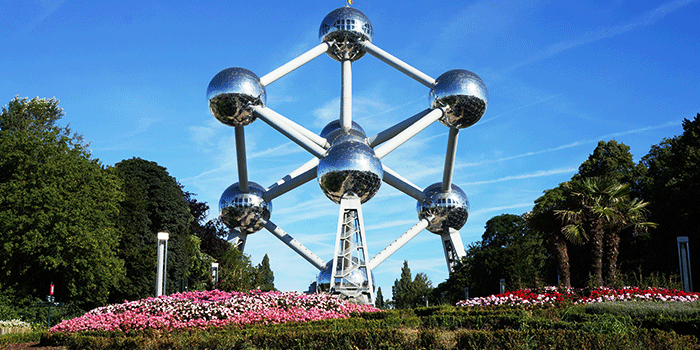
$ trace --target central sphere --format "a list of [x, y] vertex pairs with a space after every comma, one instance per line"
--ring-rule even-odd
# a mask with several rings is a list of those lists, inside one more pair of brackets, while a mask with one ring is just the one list
[[347, 141], [332, 146], [327, 152], [324, 158], [319, 161], [317, 172], [318, 182], [325, 195], [334, 202], [339, 204], [344, 195], [355, 195], [360, 198], [361, 203], [365, 203], [374, 196], [379, 189], [383, 176], [383, 171], [381, 163], [372, 150], [367, 144], [361, 142]]
[[270, 217], [272, 206], [271, 202], [266, 201], [262, 198], [265, 191], [263, 187], [256, 183], [248, 181], [249, 192], [242, 192], [239, 183], [235, 183], [227, 188], [222, 195], [219, 202], [220, 216], [222, 222], [230, 229], [237, 228], [243, 233], [251, 234], [256, 232], [263, 228], [265, 223]]
[[207, 90], [207, 96], [211, 113], [222, 123], [229, 126], [244, 126], [250, 124], [255, 120], [255, 116], [252, 112], [251, 105], [264, 106], [266, 102], [266, 92], [257, 75], [246, 69], [238, 67], [232, 67], [221, 71], [212, 78]]
[[365, 134], [361, 127], [353, 122], [351, 130], [344, 131], [339, 121], [332, 121], [321, 131], [321, 136], [327, 139], [332, 146], [328, 149], [326, 155], [319, 162], [317, 169], [317, 176], [320, 187], [326, 196], [334, 202], [339, 204], [344, 195], [357, 195], [360, 199], [361, 203], [365, 203], [375, 195], [381, 184], [383, 176], [383, 169], [380, 161], [376, 156], [373, 149], [369, 147]]
[[436, 183], [427, 187], [424, 191], [425, 199], [417, 203], [417, 208], [419, 219], [429, 219], [430, 221], [427, 230], [433, 233], [440, 234], [449, 232], [449, 228], [459, 230], [466, 223], [469, 213], [469, 203], [466, 194], [456, 185], [451, 185], [451, 191], [447, 192], [442, 192], [442, 183]]
[[362, 57], [366, 53], [359, 41], [366, 40], [371, 42], [373, 37], [373, 28], [368, 18], [360, 11], [351, 7], [341, 7], [330, 12], [323, 20], [319, 30], [319, 37], [323, 42], [336, 41], [327, 53], [329, 56], [338, 61], [348, 60], [355, 61]]

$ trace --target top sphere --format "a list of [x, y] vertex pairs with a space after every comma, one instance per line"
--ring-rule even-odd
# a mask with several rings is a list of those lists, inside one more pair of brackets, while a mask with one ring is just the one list
[[252, 112], [251, 105], [264, 106], [266, 102], [266, 94], [264, 86], [261, 83], [259, 77], [252, 72], [246, 69], [238, 67], [231, 67], [223, 70], [216, 75], [214, 77], [209, 84], [207, 91], [207, 96], [211, 113], [222, 123], [229, 126], [244, 126], [250, 124], [255, 120], [255, 116]]
[[484, 114], [488, 103], [488, 93], [484, 82], [475, 74], [467, 70], [459, 69], [455, 69], [444, 73], [437, 78], [434, 86], [430, 92], [430, 98], [431, 108], [448, 107], [439, 122], [449, 127], [462, 128], [468, 127], [479, 121]]
[[360, 11], [354, 8], [345, 6], [331, 11], [323, 20], [319, 30], [319, 37], [322, 42], [335, 41], [335, 43], [328, 52], [329, 56], [338, 61], [348, 60], [355, 61], [362, 57], [366, 52], [359, 42], [362, 40], [372, 41], [373, 37], [373, 28], [368, 18]]

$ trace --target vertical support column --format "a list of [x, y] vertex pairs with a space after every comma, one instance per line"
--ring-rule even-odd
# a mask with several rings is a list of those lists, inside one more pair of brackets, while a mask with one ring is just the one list
[[334, 256], [332, 262], [332, 273], [330, 281], [330, 294], [339, 296], [344, 299], [363, 304], [374, 304], [374, 286], [371, 272], [367, 265], [369, 260], [360, 201], [357, 196], [346, 196], [341, 199], [339, 217]]
[[156, 288], [156, 297], [162, 296], [164, 293], [164, 288], [166, 280], [165, 274], [167, 261], [167, 243], [170, 235], [166, 232], [158, 232], [158, 236], [157, 265]]
[[460, 233], [456, 230], [450, 228], [448, 232], [443, 232], [441, 235], [441, 240], [443, 244], [443, 248], [449, 273], [453, 273], [456, 265], [459, 260], [466, 256], [466, 252], [464, 248]]
[[342, 61], [342, 65], [341, 70], [342, 74], [341, 87], [341, 105], [340, 120], [343, 129], [347, 131], [352, 128], [352, 61], [347, 59]]
[[237, 164], [239, 183], [240, 188], [241, 192], [245, 193], [249, 192], [247, 170], [246, 152], [245, 145], [244, 126], [235, 126], [235, 140], [237, 155]]
[[239, 251], [243, 253], [248, 234], [240, 232], [238, 229], [234, 228], [229, 231], [229, 234], [226, 240], [239, 250]]
[[447, 147], [445, 163], [443, 176], [442, 187], [442, 192], [447, 193], [451, 191], [451, 187], [452, 181], [454, 164], [456, 153], [456, 149], [458, 137], [459, 129], [452, 127], [449, 131], [448, 143]]
[[684, 291], [689, 292], [693, 292], [692, 281], [692, 277], [690, 261], [689, 246], [689, 240], [687, 236], [678, 236], [677, 239], [679, 259], [679, 266], [681, 278], [681, 283], [682, 281], [684, 287]]

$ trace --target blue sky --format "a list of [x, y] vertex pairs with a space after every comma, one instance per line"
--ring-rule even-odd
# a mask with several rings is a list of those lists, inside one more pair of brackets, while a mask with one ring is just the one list
[[[521, 214], [530, 210], [541, 192], [569, 179], [601, 140], [616, 140], [630, 146], [636, 162], [661, 140], [682, 133], [681, 121], [700, 113], [700, 28], [700, 4], [696, 1], [423, 1], [401, 2], [355, 0], [353, 6], [367, 15], [375, 29], [374, 44], [432, 77], [457, 68], [471, 70], [483, 79], [489, 91], [489, 106], [480, 123], [460, 131], [453, 182], [469, 196], [472, 214], [460, 232], [465, 245], [480, 240], [486, 220], [503, 213]], [[209, 80], [222, 69], [234, 66], [244, 67], [262, 76], [319, 44], [318, 29], [326, 13], [344, 5], [345, 1], [125, 1], [117, 2], [0, 0], [0, 104], [5, 105], [15, 96], [58, 98], [67, 116], [62, 120], [91, 143], [92, 156], [111, 166], [124, 159], [138, 157], [159, 163], [189, 191], [212, 207], [211, 216], [218, 215], [218, 199], [226, 187], [237, 181], [234, 130], [211, 117], [205, 96]], [[368, 54], [353, 64], [353, 117], [370, 136], [429, 107], [427, 88]], [[268, 107], [317, 133], [340, 113], [340, 64], [324, 55], [266, 87]], [[271, 220], [326, 261], [332, 257], [339, 206], [326, 199], [315, 180], [274, 200]], [[312, 156], [259, 120], [246, 127], [249, 180], [267, 187], [308, 160]], [[436, 122], [381, 161], [421, 188], [442, 180], [448, 129]], [[362, 207], [371, 257], [417, 222], [414, 200], [384, 183], [377, 195]], [[436, 285], [448, 277], [439, 237], [424, 230], [373, 272], [386, 297], [407, 259], [413, 273], [425, 272]], [[249, 237], [245, 251], [256, 265], [267, 252], [280, 290], [305, 290], [318, 271], [265, 229]]]

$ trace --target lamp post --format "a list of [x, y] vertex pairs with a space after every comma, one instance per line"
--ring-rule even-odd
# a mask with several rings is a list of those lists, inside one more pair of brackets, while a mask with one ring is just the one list
[[165, 274], [167, 263], [167, 243], [170, 235], [166, 232], [158, 232], [158, 251], [157, 255], [158, 263], [157, 269], [156, 288], [156, 297], [163, 295], [165, 287], [165, 283], [166, 279]]
[[219, 263], [213, 262], [211, 265], [211, 271], [213, 284], [214, 284], [218, 283], [219, 279]]

